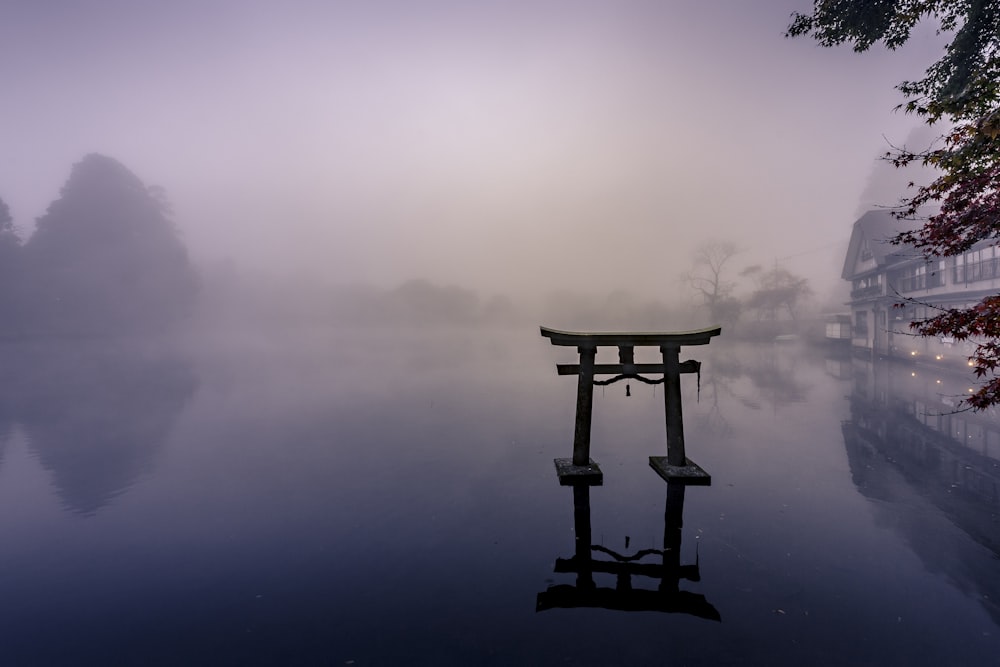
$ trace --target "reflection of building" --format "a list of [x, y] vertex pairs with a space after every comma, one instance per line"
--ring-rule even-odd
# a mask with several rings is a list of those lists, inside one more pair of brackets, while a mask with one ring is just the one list
[[915, 228], [920, 223], [896, 220], [888, 210], [874, 210], [855, 221], [841, 277], [851, 282], [852, 346], [881, 355], [950, 357], [966, 358], [972, 349], [950, 340], [917, 338], [910, 335], [909, 322], [929, 317], [933, 312], [926, 303], [947, 307], [971, 306], [985, 296], [1000, 291], [1000, 251], [995, 246], [977, 247], [959, 256], [942, 258], [927, 262], [918, 250], [908, 246], [893, 246], [888, 241], [899, 232]]
[[[680, 588], [680, 580], [700, 581], [700, 569], [697, 559], [693, 565], [681, 565], [680, 556], [686, 483], [682, 481], [668, 481], [664, 525], [663, 549], [644, 549], [630, 555], [620, 554], [603, 546], [592, 544], [590, 513], [590, 487], [585, 479], [573, 483], [574, 503], [575, 553], [572, 558], [556, 560], [555, 571], [559, 573], [576, 573], [576, 583], [553, 585], [537, 596], [536, 611], [558, 608], [593, 607], [624, 611], [652, 611], [684, 613], [711, 620], [722, 621], [719, 612], [701, 595]], [[646, 577], [660, 581], [656, 589], [633, 587], [633, 577]], [[615, 587], [600, 587], [595, 581], [595, 574], [614, 575]]]
[[[856, 359], [852, 363], [855, 383], [850, 401], [851, 417], [841, 425], [853, 480], [864, 496], [896, 506], [904, 518], [893, 522], [894, 528], [902, 533], [931, 571], [943, 571], [962, 589], [979, 596], [993, 617], [1000, 623], [1000, 588], [995, 575], [995, 562], [1000, 552], [1000, 413], [954, 412], [962, 393], [968, 391], [968, 380], [959, 375], [944, 373], [887, 360], [872, 362]], [[929, 527], [933, 520], [956, 527], [971, 539], [941, 540], [940, 532]]]

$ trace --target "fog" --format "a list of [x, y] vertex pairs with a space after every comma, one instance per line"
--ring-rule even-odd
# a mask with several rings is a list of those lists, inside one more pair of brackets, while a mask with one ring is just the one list
[[909, 137], [916, 121], [892, 110], [902, 100], [892, 86], [922, 73], [943, 43], [930, 29], [919, 29], [906, 49], [861, 55], [782, 37], [792, 11], [809, 9], [810, 1], [742, 2], [325, 2], [38, 2], [8, 0], [0, 11], [0, 74], [5, 85], [0, 134], [0, 192], [25, 240], [66, 181], [72, 165], [92, 151], [115, 158], [148, 184], [161, 186], [172, 204], [174, 221], [193, 260], [208, 275], [252, 276], [259, 284], [367, 285], [386, 292], [415, 279], [474, 292], [483, 303], [500, 296], [542, 304], [560, 291], [605, 296], [618, 290], [667, 303], [691, 303], [692, 292], [682, 279], [698, 246], [713, 240], [733, 241], [741, 250], [732, 267], [775, 266], [805, 277], [819, 296], [835, 291], [849, 231], [861, 203], [882, 197], [874, 183], [878, 154]]
[[[848, 284], [839, 278], [852, 225], [861, 211], [898, 202], [906, 177], [878, 160], [890, 146], [931, 140], [910, 117], [895, 112], [898, 81], [918, 77], [939, 53], [944, 39], [922, 26], [898, 53], [859, 54], [783, 38], [792, 11], [811, 8], [811, 0], [172, 0], [2, 0], [0, 9], [0, 481], [0, 613], [4, 665], [595, 664], [815, 664], [983, 664], [998, 651], [997, 535], [1000, 429], [991, 413], [951, 412], [972, 389], [961, 347], [904, 369], [824, 343], [827, 319], [869, 325], [845, 315]], [[569, 330], [679, 330], [718, 325], [724, 335], [673, 338], [712, 345], [602, 347], [595, 357], [540, 337], [538, 325]], [[678, 453], [713, 477], [662, 479], [648, 463]], [[607, 484], [585, 477], [558, 480], [552, 463], [570, 455], [602, 469]], [[723, 624], [683, 617], [700, 598]]]

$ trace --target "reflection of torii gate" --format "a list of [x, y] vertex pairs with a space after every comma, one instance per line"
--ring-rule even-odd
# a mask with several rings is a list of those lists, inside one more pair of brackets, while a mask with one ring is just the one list
[[[541, 327], [541, 335], [549, 339], [554, 346], [576, 346], [580, 356], [580, 364], [557, 364], [559, 375], [578, 375], [578, 383], [573, 459], [555, 459], [557, 471], [561, 481], [567, 482], [574, 478], [602, 479], [600, 468], [590, 457], [590, 446], [594, 375], [617, 375], [603, 385], [626, 379], [635, 379], [654, 384], [662, 381], [665, 386], [664, 394], [667, 444], [667, 457], [650, 457], [650, 465], [666, 480], [683, 478], [710, 483], [709, 475], [685, 456], [681, 401], [680, 378], [681, 373], [700, 373], [700, 362], [691, 360], [680, 363], [679, 358], [680, 347], [687, 345], [705, 345], [722, 332], [720, 327], [678, 332], [645, 332], [588, 333], [562, 331]], [[638, 346], [658, 346], [663, 359], [663, 364], [635, 364], [634, 348]], [[619, 351], [619, 364], [595, 364], [597, 349], [602, 346], [617, 346]], [[663, 380], [652, 381], [639, 375], [641, 373], [663, 373]]]
[[[663, 550], [645, 549], [630, 556], [623, 555], [599, 545], [591, 545], [590, 488], [587, 480], [578, 478], [572, 481], [574, 499], [575, 555], [570, 559], [556, 559], [555, 569], [556, 573], [577, 573], [576, 584], [553, 585], [537, 595], [536, 612], [556, 608], [592, 607], [623, 611], [653, 611], [683, 613], [721, 622], [721, 614], [703, 595], [679, 589], [679, 580], [700, 581], [700, 568], [696, 557], [695, 564], [681, 566], [680, 559], [686, 481], [668, 481], [664, 523]], [[632, 576], [643, 576], [661, 580], [656, 590], [632, 587]], [[616, 574], [615, 588], [597, 587], [593, 577], [594, 573]], [[600, 552], [611, 556], [613, 560], [595, 560], [592, 552]], [[648, 556], [659, 556], [659, 562], [640, 562]]]

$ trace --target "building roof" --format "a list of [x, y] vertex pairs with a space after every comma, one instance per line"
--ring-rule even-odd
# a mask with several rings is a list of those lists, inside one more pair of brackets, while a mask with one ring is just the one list
[[866, 212], [854, 224], [841, 277], [848, 280], [855, 276], [855, 268], [859, 254], [867, 241], [867, 246], [875, 261], [876, 267], [880, 267], [892, 262], [905, 259], [914, 259], [921, 256], [919, 251], [911, 247], [891, 245], [890, 240], [899, 233], [916, 229], [923, 224], [919, 221], [895, 219], [890, 210], [880, 209]]

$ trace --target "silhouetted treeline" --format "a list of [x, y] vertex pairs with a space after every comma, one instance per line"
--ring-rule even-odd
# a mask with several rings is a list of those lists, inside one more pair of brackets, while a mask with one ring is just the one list
[[590, 331], [601, 330], [655, 331], [660, 330], [687, 330], [716, 324], [703, 311], [666, 301], [674, 295], [668, 293], [661, 299], [643, 296], [627, 290], [617, 289], [604, 294], [589, 294], [567, 291], [554, 292], [546, 296], [541, 306], [539, 316], [542, 323], [555, 328]]
[[672, 294], [659, 299], [620, 289], [598, 294], [585, 293], [566, 290], [514, 296], [498, 293], [483, 293], [466, 286], [436, 284], [424, 279], [413, 279], [392, 287], [384, 287], [368, 284], [331, 284], [316, 274], [276, 275], [247, 268], [229, 260], [204, 268], [200, 319], [206, 326], [295, 326], [304, 325], [423, 327], [485, 326], [493, 328], [551, 326], [557, 328], [587, 330], [663, 330], [696, 328], [713, 324], [703, 310], [668, 301]]
[[413, 279], [392, 287], [382, 287], [369, 284], [333, 285], [316, 275], [278, 276], [241, 267], [231, 260], [205, 268], [201, 321], [208, 326], [294, 326], [303, 325], [422, 327], [446, 326], [533, 327], [542, 324], [558, 328], [589, 330], [644, 330], [694, 328], [711, 324], [704, 312], [622, 290], [601, 294], [588, 294], [564, 291], [514, 297], [503, 294], [484, 294], [465, 286], [436, 284], [424, 279]]
[[422, 279], [411, 280], [395, 287], [387, 288], [366, 284], [334, 285], [315, 275], [281, 276], [239, 267], [233, 262], [227, 261], [205, 269], [200, 319], [206, 326], [256, 326], [279, 327], [307, 325], [423, 327], [444, 326], [505, 326], [525, 322], [525, 312], [504, 295], [483, 296], [475, 290], [454, 285], [438, 285]]
[[331, 291], [330, 311], [337, 322], [379, 325], [406, 326], [423, 326], [446, 325], [450, 326], [499, 325], [512, 323], [518, 317], [512, 302], [505, 296], [484, 297], [474, 290], [454, 285], [437, 285], [423, 279], [414, 279], [389, 289], [359, 286], [341, 287]]
[[0, 206], [0, 333], [8, 336], [48, 334], [73, 335], [158, 332], [175, 324], [193, 310], [198, 290], [198, 280], [169, 216], [169, 208], [158, 188], [147, 188], [136, 176], [113, 158], [91, 153], [74, 166], [59, 196], [38, 221], [34, 233], [23, 244], [12, 226], [6, 205]]

